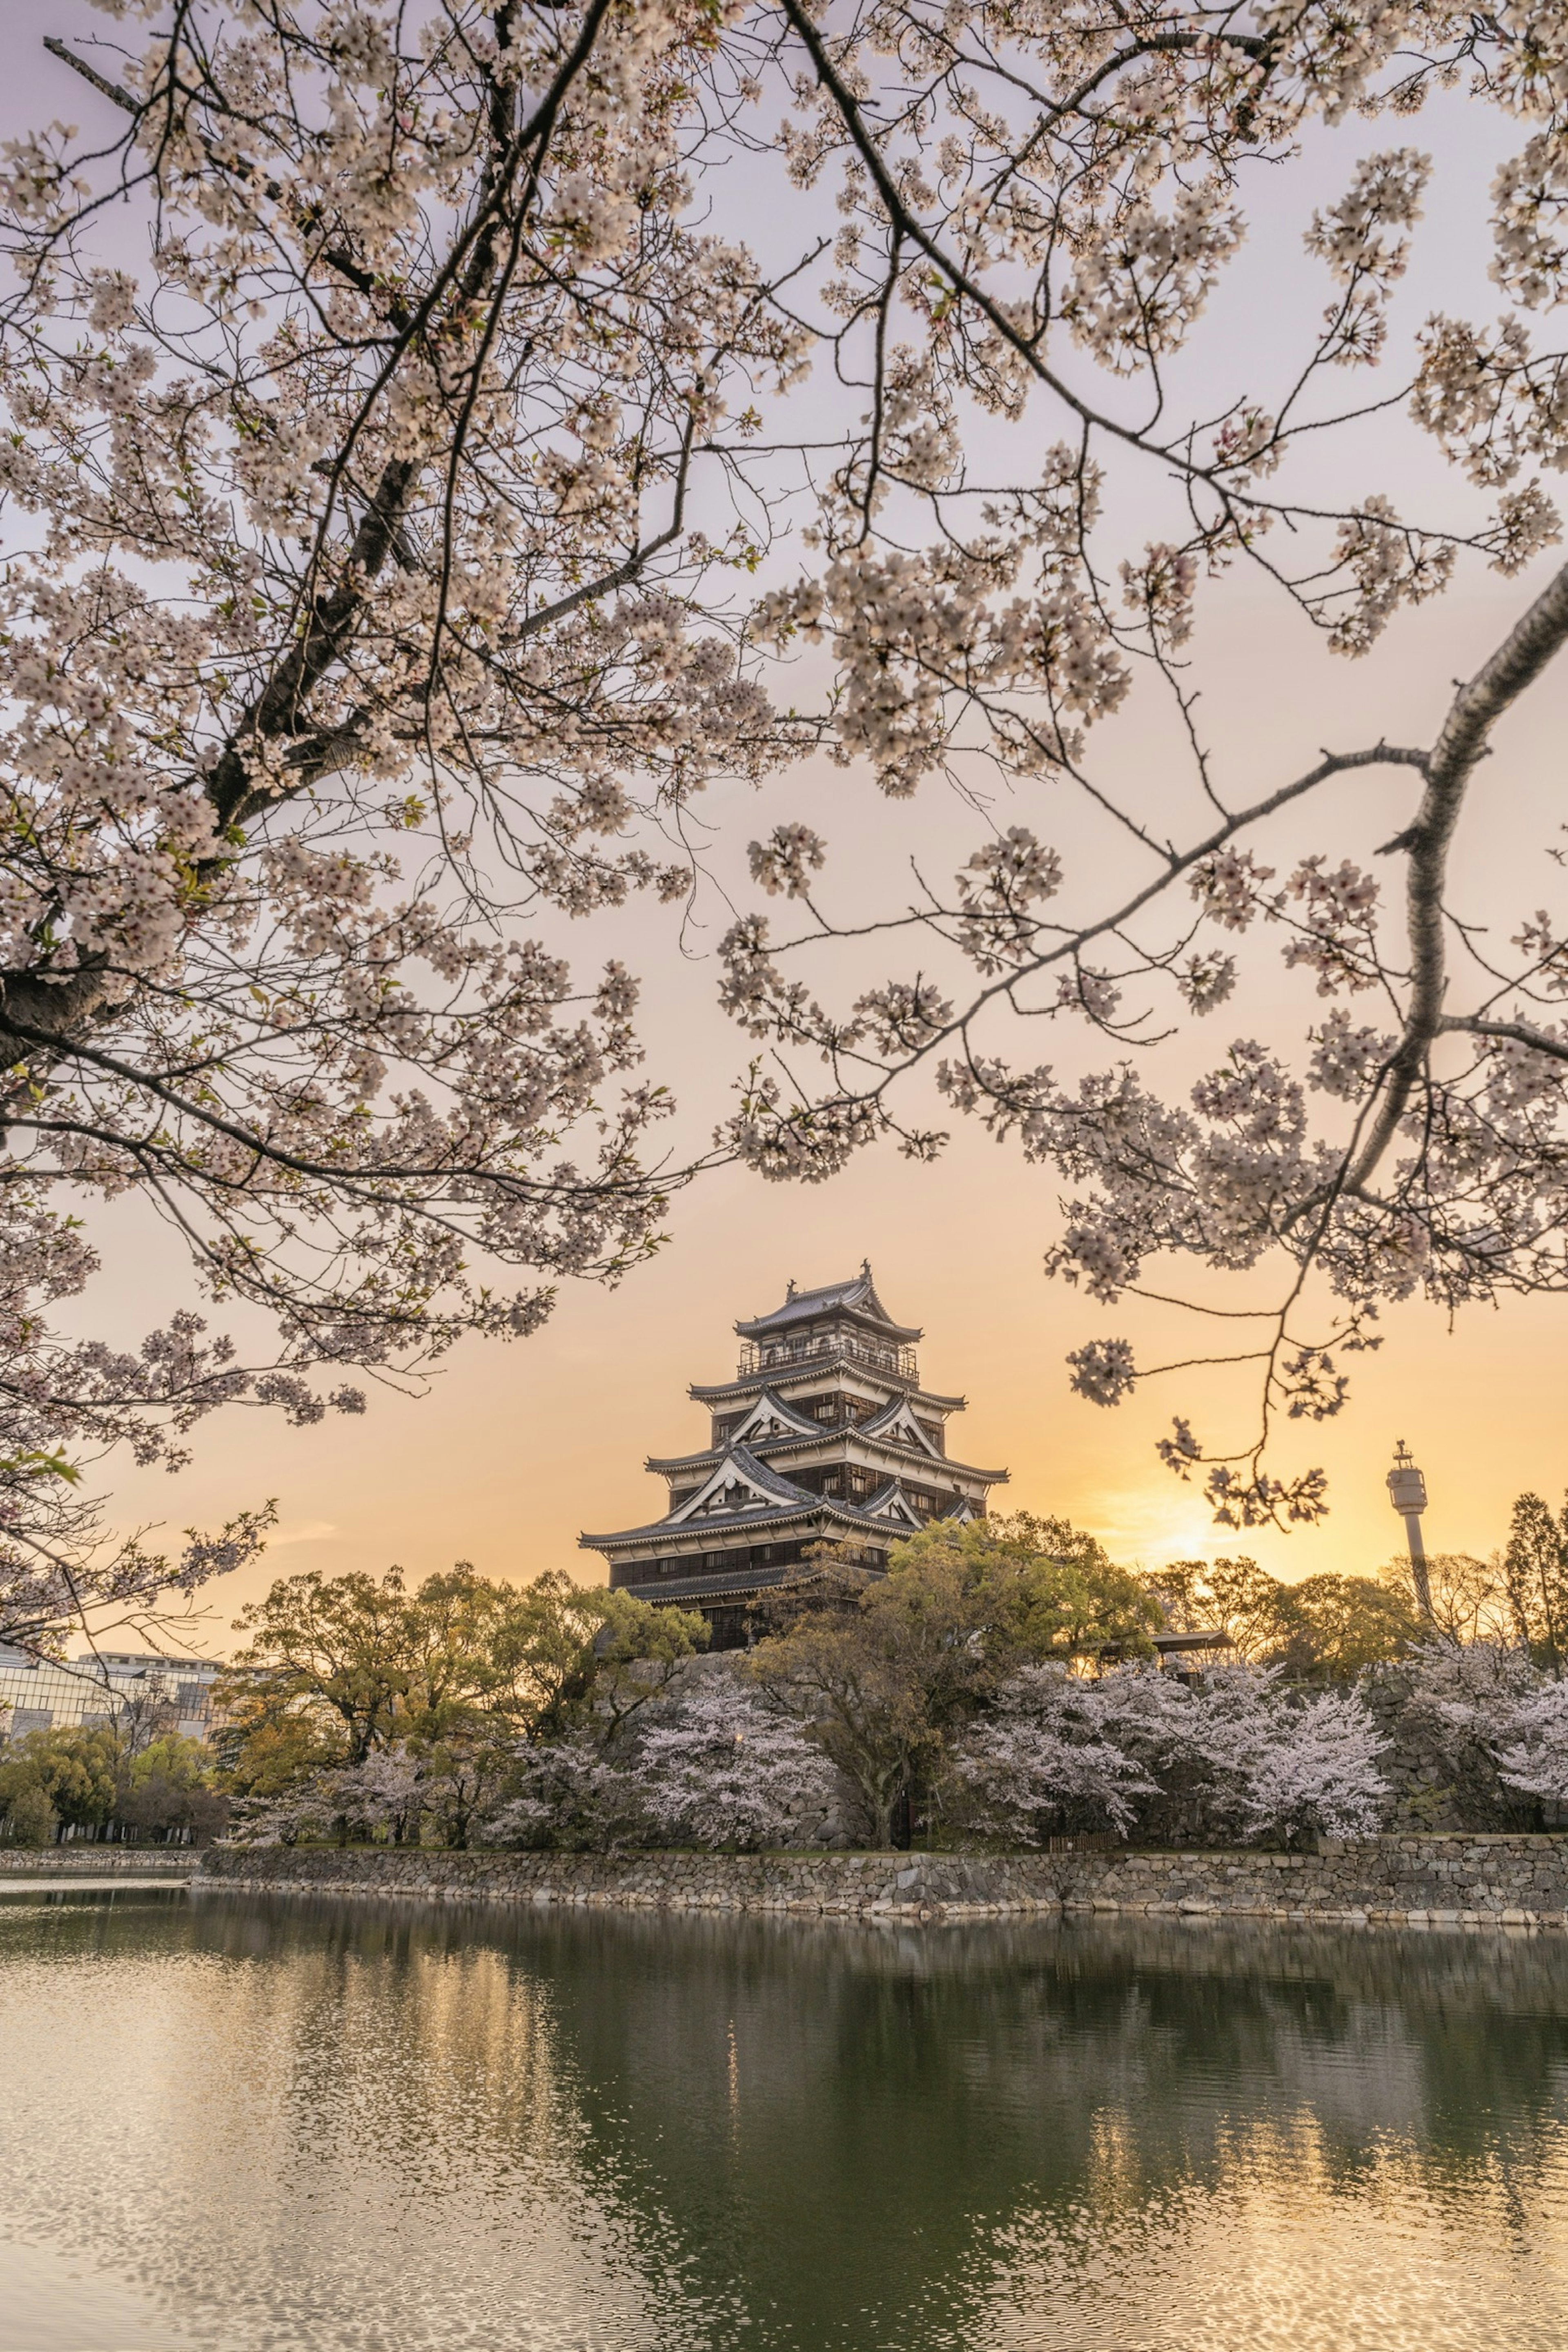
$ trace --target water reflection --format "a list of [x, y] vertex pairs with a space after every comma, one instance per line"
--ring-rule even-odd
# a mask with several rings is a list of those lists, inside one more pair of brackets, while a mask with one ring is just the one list
[[90, 2317], [59, 2321], [0, 2246], [0, 2352], [117, 2352], [121, 2344], [415, 2352], [421, 2347], [795, 2352], [1208, 2351], [1256, 2344], [1337, 2351], [1559, 2347], [1568, 2336], [1568, 1948], [1556, 1940], [1248, 1933], [1123, 1924], [910, 1931], [328, 1902], [118, 1891], [111, 1900], [0, 1904], [0, 2234], [37, 2241], [26, 2261], [100, 2270], [152, 2332]]

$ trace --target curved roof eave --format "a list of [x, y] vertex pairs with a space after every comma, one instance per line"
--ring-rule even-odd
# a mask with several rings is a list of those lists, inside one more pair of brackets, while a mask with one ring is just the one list
[[[688, 1538], [697, 1529], [710, 1530], [714, 1536], [740, 1531], [747, 1533], [763, 1527], [775, 1528], [801, 1521], [826, 1519], [887, 1537], [892, 1523], [832, 1497], [809, 1497], [799, 1507], [777, 1506], [755, 1512], [736, 1512], [709, 1520], [663, 1520], [633, 1528], [604, 1534], [579, 1534], [579, 1548], [605, 1550], [658, 1538]], [[693, 1548], [712, 1549], [713, 1544]]]
[[891, 1386], [912, 1403], [923, 1403], [944, 1412], [965, 1411], [968, 1401], [963, 1396], [948, 1396], [912, 1386], [900, 1376], [856, 1360], [826, 1356], [818, 1362], [808, 1359], [791, 1368], [775, 1366], [719, 1384], [689, 1384], [688, 1394], [692, 1401], [703, 1403], [720, 1403], [757, 1394], [781, 1381], [792, 1381], [845, 1369], [869, 1381]]
[[[945, 1471], [986, 1484], [1007, 1483], [1010, 1474], [1005, 1469], [987, 1469], [942, 1454], [921, 1453], [879, 1439], [875, 1441], [884, 1452], [896, 1453], [910, 1465]], [[826, 1424], [808, 1434], [762, 1441], [764, 1454], [770, 1455], [847, 1437], [865, 1437], [868, 1433], [864, 1425], [833, 1427]], [[647, 1458], [644, 1467], [648, 1473], [660, 1475], [710, 1470], [722, 1461], [729, 1448], [721, 1446], [685, 1456]]]
[[[647, 1594], [668, 1603], [679, 1603], [686, 1600], [720, 1601], [819, 1581], [823, 1570], [814, 1563], [797, 1563], [729, 1573], [716, 1571], [700, 1578], [646, 1580]], [[637, 1586], [617, 1588], [644, 1598], [643, 1588]]]

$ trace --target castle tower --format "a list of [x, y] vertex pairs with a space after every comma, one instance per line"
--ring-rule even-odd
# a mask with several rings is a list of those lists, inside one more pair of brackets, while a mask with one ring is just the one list
[[921, 1387], [915, 1351], [921, 1330], [895, 1324], [877, 1296], [868, 1263], [856, 1278], [804, 1292], [791, 1284], [784, 1303], [769, 1315], [734, 1326], [742, 1345], [735, 1379], [717, 1385], [692, 1385], [688, 1393], [710, 1414], [710, 1442], [700, 1452], [646, 1463], [669, 1486], [667, 1516], [639, 1528], [580, 1537], [582, 1546], [605, 1554], [612, 1588], [626, 1588], [647, 1601], [701, 1611], [710, 1620], [715, 1649], [744, 1641], [747, 1603], [771, 1591], [810, 1580], [803, 1553], [822, 1541], [853, 1545], [866, 1567], [886, 1568], [889, 1546], [934, 1519], [984, 1517], [990, 1488], [1008, 1476], [949, 1458], [946, 1424], [965, 1401]]

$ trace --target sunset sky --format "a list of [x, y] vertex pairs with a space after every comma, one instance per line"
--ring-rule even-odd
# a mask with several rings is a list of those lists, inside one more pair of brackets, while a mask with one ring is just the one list
[[[1352, 1401], [1338, 1422], [1287, 1432], [1274, 1466], [1283, 1474], [1321, 1461], [1331, 1477], [1330, 1517], [1310, 1532], [1228, 1534], [1156, 1460], [1153, 1443], [1181, 1411], [1211, 1443], [1244, 1441], [1256, 1406], [1247, 1367], [1147, 1381], [1120, 1412], [1101, 1412], [1069, 1393], [1063, 1357], [1089, 1336], [1127, 1336], [1142, 1364], [1234, 1349], [1238, 1329], [1132, 1299], [1108, 1310], [1044, 1278], [1041, 1260], [1059, 1224], [1058, 1181], [972, 1129], [931, 1169], [879, 1150], [820, 1190], [777, 1187], [730, 1168], [674, 1198], [666, 1250], [616, 1292], [564, 1288], [547, 1328], [526, 1343], [464, 1346], [421, 1400], [374, 1394], [367, 1417], [293, 1432], [261, 1413], [237, 1411], [197, 1430], [193, 1464], [176, 1479], [113, 1465], [114, 1516], [123, 1524], [209, 1522], [275, 1495], [282, 1524], [264, 1567], [216, 1591], [201, 1640], [221, 1647], [232, 1609], [278, 1572], [402, 1565], [416, 1577], [465, 1558], [493, 1576], [604, 1572], [575, 1536], [654, 1517], [664, 1493], [641, 1463], [700, 1443], [706, 1424], [684, 1390], [733, 1370], [732, 1321], [776, 1305], [790, 1276], [807, 1286], [847, 1276], [868, 1255], [892, 1314], [925, 1328], [921, 1367], [931, 1384], [970, 1399], [952, 1450], [1012, 1474], [995, 1501], [1069, 1515], [1129, 1564], [1247, 1550], [1279, 1575], [1373, 1570], [1401, 1538], [1382, 1483], [1397, 1437], [1407, 1438], [1428, 1477], [1428, 1547], [1489, 1552], [1503, 1539], [1511, 1498], [1526, 1486], [1560, 1499], [1568, 1471], [1563, 1366], [1568, 1307], [1542, 1299], [1470, 1312], [1451, 1333], [1439, 1312], [1416, 1303], [1388, 1311], [1382, 1353], [1352, 1361]], [[826, 895], [843, 919], [898, 904], [909, 858], [951, 873], [984, 833], [973, 807], [939, 789], [902, 806], [880, 803], [860, 774], [801, 769], [753, 793], [717, 784], [708, 796], [716, 881], [683, 936], [669, 913], [643, 908], [556, 938], [584, 971], [617, 953], [645, 977], [648, 1076], [670, 1082], [683, 1104], [674, 1148], [702, 1147], [751, 1049], [716, 1011], [712, 944], [731, 919], [723, 890], [745, 903], [744, 844], [783, 818], [803, 817], [831, 838]], [[1310, 768], [1322, 746], [1431, 741], [1456, 677], [1474, 671], [1559, 556], [1510, 583], [1471, 568], [1448, 597], [1395, 620], [1367, 660], [1349, 664], [1238, 577], [1207, 595], [1194, 653], [1222, 782], [1242, 799]], [[1468, 916], [1507, 938], [1562, 880], [1548, 856], [1563, 822], [1568, 666], [1562, 661], [1503, 729], [1467, 813], [1456, 868]], [[1276, 183], [1248, 190], [1258, 249], [1221, 291], [1201, 344], [1223, 396], [1272, 368], [1323, 294], [1300, 257], [1300, 233], [1314, 188], [1288, 174], [1290, 213]], [[1455, 100], [1411, 131], [1447, 157], [1395, 318], [1404, 330], [1443, 304], [1489, 319], [1498, 306], [1485, 278], [1485, 190], [1493, 162]], [[1150, 1075], [1174, 1097], [1238, 1035], [1299, 1039], [1321, 1009], [1265, 940], [1248, 963], [1250, 992], [1156, 1054]], [[1415, 779], [1387, 769], [1339, 782], [1267, 845], [1276, 866], [1318, 847], [1363, 859], [1397, 890], [1399, 866], [1371, 852], [1409, 820]], [[118, 1339], [132, 1338], [189, 1293], [184, 1259], [142, 1207], [94, 1215], [107, 1271], [93, 1303]], [[1397, 414], [1353, 438], [1347, 482], [1452, 509], [1468, 492]], [[1148, 809], [1191, 798], [1164, 721], [1136, 696], [1097, 748], [1108, 772]], [[8, 121], [83, 120], [91, 99], [29, 37], [0, 108]], [[1063, 850], [1072, 889], [1095, 897], [1105, 851], [1076, 804], [1058, 807], [1043, 786], [1038, 805], [997, 804], [996, 824], [1029, 823]], [[1229, 1310], [1268, 1302], [1283, 1271], [1267, 1268], [1231, 1287], [1180, 1264], [1149, 1270], [1152, 1286]], [[1384, 135], [1354, 121], [1314, 139], [1315, 177], [1330, 191]], [[1053, 1031], [1021, 1049], [1072, 1073], [1112, 1058], [1103, 1041]], [[27, 0], [12, 23], [68, 31], [89, 12]]]
[[[1097, 1333], [1131, 1337], [1142, 1364], [1230, 1349], [1239, 1329], [1129, 1299], [1109, 1310], [1044, 1277], [1041, 1259], [1058, 1223], [1057, 1180], [963, 1125], [942, 1162], [921, 1169], [879, 1149], [818, 1190], [773, 1185], [725, 1169], [673, 1201], [668, 1250], [614, 1292], [566, 1287], [546, 1328], [526, 1343], [465, 1345], [420, 1402], [374, 1394], [368, 1416], [296, 1432], [242, 1411], [197, 1431], [195, 1465], [179, 1478], [120, 1473], [119, 1511], [184, 1525], [275, 1494], [283, 1524], [264, 1566], [214, 1595], [221, 1612], [283, 1570], [403, 1565], [415, 1575], [468, 1558], [487, 1573], [515, 1578], [558, 1566], [591, 1580], [602, 1570], [575, 1538], [653, 1517], [665, 1491], [642, 1461], [700, 1443], [706, 1423], [685, 1388], [733, 1370], [733, 1321], [776, 1305], [791, 1276], [805, 1286], [849, 1275], [868, 1255], [891, 1313], [925, 1328], [921, 1369], [935, 1386], [970, 1400], [952, 1433], [954, 1452], [1012, 1474], [994, 1501], [1069, 1515], [1130, 1563], [1245, 1550], [1281, 1576], [1373, 1571], [1403, 1538], [1383, 1485], [1396, 1437], [1407, 1438], [1428, 1477], [1428, 1549], [1489, 1552], [1502, 1540], [1513, 1496], [1531, 1486], [1559, 1501], [1568, 1475], [1564, 1306], [1543, 1298], [1468, 1312], [1455, 1326], [1421, 1303], [1388, 1310], [1381, 1352], [1352, 1360], [1352, 1399], [1337, 1422], [1286, 1431], [1276, 1464], [1280, 1472], [1322, 1462], [1331, 1476], [1330, 1517], [1315, 1530], [1237, 1536], [1213, 1528], [1201, 1496], [1162, 1467], [1152, 1448], [1179, 1410], [1212, 1439], [1245, 1437], [1256, 1402], [1247, 1369], [1173, 1374], [1107, 1412], [1068, 1392], [1065, 1353]], [[1228, 756], [1269, 782], [1310, 762], [1319, 740], [1429, 738], [1453, 677], [1474, 667], [1521, 598], [1517, 585], [1492, 583], [1397, 623], [1371, 659], [1350, 666], [1298, 635], [1286, 660], [1241, 598], [1215, 601], [1202, 652], [1225, 701]], [[1551, 892], [1568, 672], [1562, 666], [1505, 729], [1464, 839], [1459, 868], [1472, 900], [1507, 919]], [[645, 913], [639, 966], [649, 978], [649, 1058], [684, 1097], [683, 1132], [701, 1136], [724, 1108], [742, 1045], [714, 1009], [712, 964], [675, 955], [661, 916]], [[856, 887], [892, 872], [908, 850], [971, 840], [973, 814], [941, 799], [872, 812], [879, 850], [837, 776], [784, 780], [738, 810], [742, 838], [788, 812], [816, 818], [847, 846]], [[1233, 1003], [1163, 1068], [1200, 1068], [1237, 1034], [1280, 1017], [1297, 1035], [1314, 1012], [1308, 982], [1279, 971], [1270, 945], [1244, 1026]], [[178, 1284], [179, 1257], [138, 1213], [117, 1211], [105, 1228], [110, 1283], [127, 1334], [144, 1312], [159, 1265]], [[1321, 838], [1363, 854], [1403, 823], [1410, 785], [1386, 771], [1324, 804]], [[1185, 1265], [1152, 1270], [1150, 1286], [1234, 1309], [1273, 1297], [1279, 1269], [1226, 1285]], [[1488, 860], [1502, 814], [1520, 859], [1510, 875]], [[1096, 1059], [1088, 1039], [1050, 1038], [1063, 1066]]]

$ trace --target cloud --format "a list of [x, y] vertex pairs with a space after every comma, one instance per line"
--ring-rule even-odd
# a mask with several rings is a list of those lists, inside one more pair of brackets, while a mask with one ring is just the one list
[[317, 1519], [285, 1526], [268, 1538], [268, 1549], [275, 1549], [335, 1538], [339, 1532], [334, 1523]]

